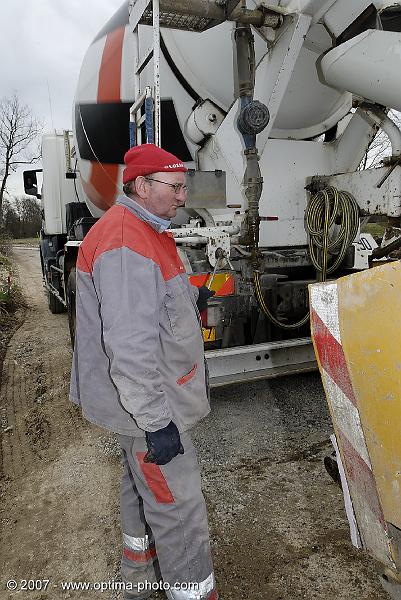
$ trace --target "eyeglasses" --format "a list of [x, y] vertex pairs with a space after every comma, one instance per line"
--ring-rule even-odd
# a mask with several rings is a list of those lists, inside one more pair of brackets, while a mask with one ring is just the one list
[[187, 186], [184, 184], [178, 183], [174, 184], [168, 183], [163, 181], [148, 177], [143, 177], [148, 181], [152, 181], [160, 183], [167, 185], [173, 189], [175, 194], [177, 195], [182, 191], [183, 193], [187, 193]]

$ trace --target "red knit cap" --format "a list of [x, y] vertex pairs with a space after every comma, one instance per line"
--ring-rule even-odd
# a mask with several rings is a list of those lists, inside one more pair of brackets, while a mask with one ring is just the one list
[[186, 172], [187, 169], [182, 161], [172, 154], [153, 144], [143, 144], [133, 147], [127, 151], [124, 157], [124, 161], [126, 165], [123, 174], [123, 184], [133, 180], [137, 177], [159, 172]]

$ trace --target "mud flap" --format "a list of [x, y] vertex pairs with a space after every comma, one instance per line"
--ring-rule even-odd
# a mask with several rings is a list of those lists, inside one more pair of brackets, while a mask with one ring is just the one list
[[401, 262], [394, 262], [330, 282], [309, 285], [312, 339], [334, 427], [336, 442], [349, 494], [350, 505], [347, 511], [352, 532], [352, 513], [355, 517], [353, 543], [358, 546], [357, 532], [360, 537], [360, 545], [383, 565], [382, 585], [394, 599], [401, 600], [401, 438], [399, 434], [401, 421]]
[[383, 588], [387, 593], [393, 600], [401, 600], [401, 585], [398, 583], [392, 580], [391, 576], [388, 576], [385, 572], [379, 576], [380, 582]]

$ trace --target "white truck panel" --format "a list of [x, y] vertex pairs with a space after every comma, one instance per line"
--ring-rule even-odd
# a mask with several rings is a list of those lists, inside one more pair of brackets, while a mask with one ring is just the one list
[[[46, 166], [43, 172], [42, 205], [44, 211], [45, 221], [45, 234], [50, 235], [62, 234], [67, 232], [66, 229], [65, 205], [70, 202], [77, 200], [74, 188], [74, 180], [65, 178], [67, 169], [65, 148], [64, 141], [64, 132], [56, 131], [49, 133], [43, 136], [42, 147], [42, 161]], [[73, 137], [71, 132], [69, 132], [70, 142], [71, 146]]]
[[[304, 224], [304, 215], [307, 203], [307, 193], [304, 189], [310, 175], [326, 175], [335, 172], [335, 146], [331, 144], [322, 145], [321, 143], [312, 141], [295, 141], [269, 139], [260, 158], [260, 167], [265, 182], [260, 200], [260, 216], [265, 217], [279, 217], [274, 221], [262, 221], [260, 228], [260, 247], [279, 247], [306, 246], [307, 240]], [[201, 166], [205, 169], [219, 168], [226, 171], [227, 195], [227, 204], [240, 204], [243, 211], [246, 205], [244, 196], [241, 192], [241, 184], [244, 167], [240, 153], [236, 151], [236, 145], [240, 143], [233, 128], [229, 143], [225, 144], [223, 149], [219, 147], [221, 137], [217, 136], [217, 145], [213, 139], [209, 144], [213, 144], [213, 161], [209, 160], [210, 150], [207, 144], [202, 154]], [[215, 219], [225, 213], [218, 209], [211, 211]]]
[[265, 217], [278, 217], [278, 221], [262, 221], [260, 227], [260, 245], [264, 247], [283, 247], [300, 246], [308, 244], [304, 224], [304, 217], [307, 204], [307, 193], [304, 189], [307, 182], [307, 177], [313, 174], [318, 175], [333, 172], [334, 164], [333, 148], [329, 145], [322, 146], [319, 142], [305, 141], [269, 140], [260, 161], [260, 166], [265, 182], [264, 188], [260, 201], [260, 216]]
[[396, 166], [393, 171], [389, 174], [389, 167], [383, 167], [350, 173], [334, 175], [331, 177], [327, 178], [327, 184], [348, 192], [356, 198], [361, 209], [371, 214], [386, 214], [390, 217], [401, 217], [401, 166]]

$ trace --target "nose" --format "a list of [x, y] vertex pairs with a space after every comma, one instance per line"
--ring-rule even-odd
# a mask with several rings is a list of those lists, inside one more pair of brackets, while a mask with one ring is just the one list
[[181, 204], [185, 204], [187, 195], [187, 193], [186, 189], [180, 188], [177, 194], [176, 195], [177, 198]]

